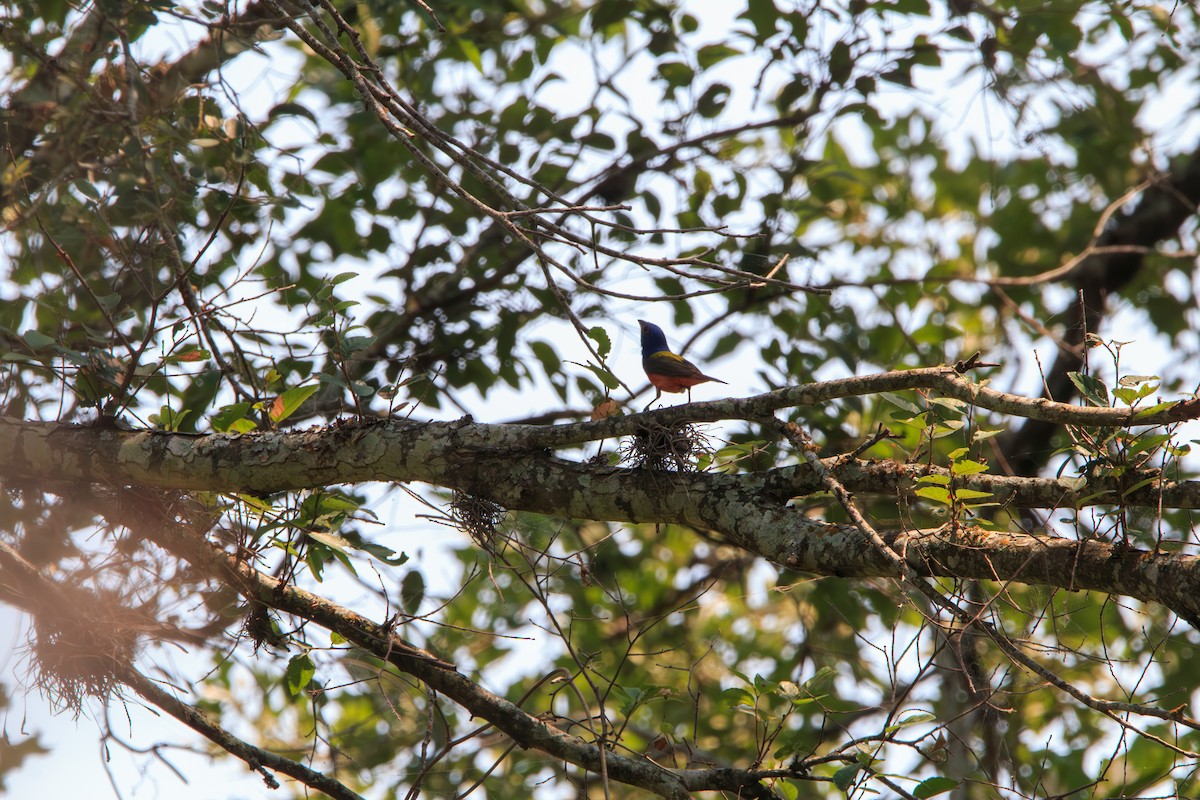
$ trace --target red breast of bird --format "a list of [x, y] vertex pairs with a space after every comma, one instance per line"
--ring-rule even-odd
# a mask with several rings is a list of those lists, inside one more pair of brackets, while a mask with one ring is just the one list
[[662, 392], [679, 393], [704, 382], [726, 383], [722, 380], [703, 374], [699, 368], [679, 355], [666, 351], [659, 351], [643, 357], [643, 366], [651, 385]]

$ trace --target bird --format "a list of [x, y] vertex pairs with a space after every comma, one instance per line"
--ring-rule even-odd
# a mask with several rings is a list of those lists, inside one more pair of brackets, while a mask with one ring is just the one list
[[690, 389], [697, 384], [708, 382], [727, 383], [717, 378], [706, 375], [696, 366], [681, 356], [670, 351], [663, 330], [658, 326], [643, 320], [638, 320], [641, 334], [642, 359], [643, 367], [650, 382], [656, 390], [656, 395], [647, 408], [660, 398], [663, 391], [675, 393], [687, 391], [689, 404], [691, 402]]

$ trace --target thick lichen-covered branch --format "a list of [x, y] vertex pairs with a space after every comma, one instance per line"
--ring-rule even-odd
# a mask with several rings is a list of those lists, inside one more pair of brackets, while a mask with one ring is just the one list
[[[777, 563], [823, 575], [870, 577], [891, 574], [875, 549], [855, 527], [816, 520], [791, 505], [793, 499], [825, 491], [808, 465], [744, 474], [679, 473], [616, 468], [569, 461], [529, 444], [537, 429], [460, 421], [430, 423], [396, 420], [349, 422], [301, 432], [198, 436], [0, 421], [0, 448], [11, 455], [0, 468], [0, 480], [34, 481], [50, 491], [57, 482], [234, 492], [273, 492], [364, 481], [418, 481], [463, 491], [508, 509], [581, 519], [642, 523], [672, 523], [716, 531], [732, 543]], [[878, 529], [923, 575], [1017, 581], [1072, 590], [1092, 590], [1161, 603], [1190, 621], [1200, 620], [1200, 557], [1166, 552], [1150, 553], [1125, 545], [1028, 534], [1019, 530], [996, 532], [957, 525], [934, 531], [913, 531], [884, 523]], [[1054, 509], [1086, 504], [1142, 503], [1152, 507], [1197, 507], [1198, 484], [1149, 480], [1134, 492], [1111, 480], [1078, 484], [1069, 480], [955, 476], [955, 486], [989, 492], [1000, 502]], [[847, 491], [913, 496], [917, 479], [938, 470], [912, 465], [829, 459], [830, 470]]]
[[[805, 464], [741, 474], [671, 474], [673, 492], [663, 496], [638, 470], [616, 469], [557, 458], [546, 450], [547, 429], [536, 426], [482, 424], [466, 419], [450, 422], [398, 420], [348, 421], [302, 431], [198, 435], [33, 422], [0, 417], [0, 450], [9, 456], [0, 463], [0, 480], [65, 482], [167, 489], [265, 493], [313, 488], [338, 483], [415, 481], [462, 489], [474, 474], [510, 472], [513, 479], [548, 478], [549, 485], [509, 485], [507, 494], [552, 492], [557, 499], [577, 487], [592, 495], [578, 498], [593, 519], [620, 521], [678, 521], [667, 500], [680, 492], [723, 492], [733, 489], [757, 495], [767, 504], [824, 491], [820, 481]], [[1122, 478], [1054, 479], [1014, 477], [986, 473], [955, 477], [956, 486], [990, 493], [994, 501], [1021, 508], [1070, 508], [1117, 504], [1164, 508], [1200, 508], [1200, 481], [1171, 481], [1152, 471], [1126, 473]], [[824, 460], [850, 492], [912, 497], [921, 476], [950, 474], [934, 466], [836, 457]], [[572, 442], [606, 439], [614, 435], [611, 420], [560, 427], [590, 430], [590, 434], [570, 436]], [[634, 431], [676, 409], [627, 417], [619, 428]], [[534, 510], [509, 503], [508, 508]]]

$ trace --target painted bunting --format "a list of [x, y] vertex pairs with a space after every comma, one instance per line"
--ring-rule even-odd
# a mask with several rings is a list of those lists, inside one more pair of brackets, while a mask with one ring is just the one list
[[679, 355], [670, 351], [663, 330], [657, 326], [643, 320], [639, 320], [641, 335], [642, 357], [643, 367], [651, 384], [656, 388], [656, 395], [651, 404], [659, 399], [663, 391], [675, 393], [688, 391], [688, 401], [691, 402], [690, 391], [691, 387], [704, 382], [727, 383], [719, 379], [703, 374], [699, 368]]

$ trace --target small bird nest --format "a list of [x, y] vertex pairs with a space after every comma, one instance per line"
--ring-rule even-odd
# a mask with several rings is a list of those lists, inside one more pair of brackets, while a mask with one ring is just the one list
[[635, 467], [662, 471], [683, 472], [697, 472], [696, 460], [699, 456], [710, 452], [708, 439], [696, 425], [681, 423], [666, 425], [656, 424], [638, 429], [633, 436], [625, 441], [621, 453], [623, 460]]
[[97, 592], [98, 601], [45, 608], [34, 616], [33, 630], [28, 646], [33, 676], [32, 682], [53, 705], [79, 715], [88, 696], [106, 703], [121, 683], [120, 675], [133, 661], [140, 648], [141, 634], [147, 627], [146, 611], [128, 608], [128, 599], [111, 592]]
[[507, 513], [505, 508], [489, 500], [465, 492], [455, 491], [449, 507], [449, 516], [454, 526], [467, 533], [474, 542], [485, 550], [490, 550], [497, 533], [497, 526]]

